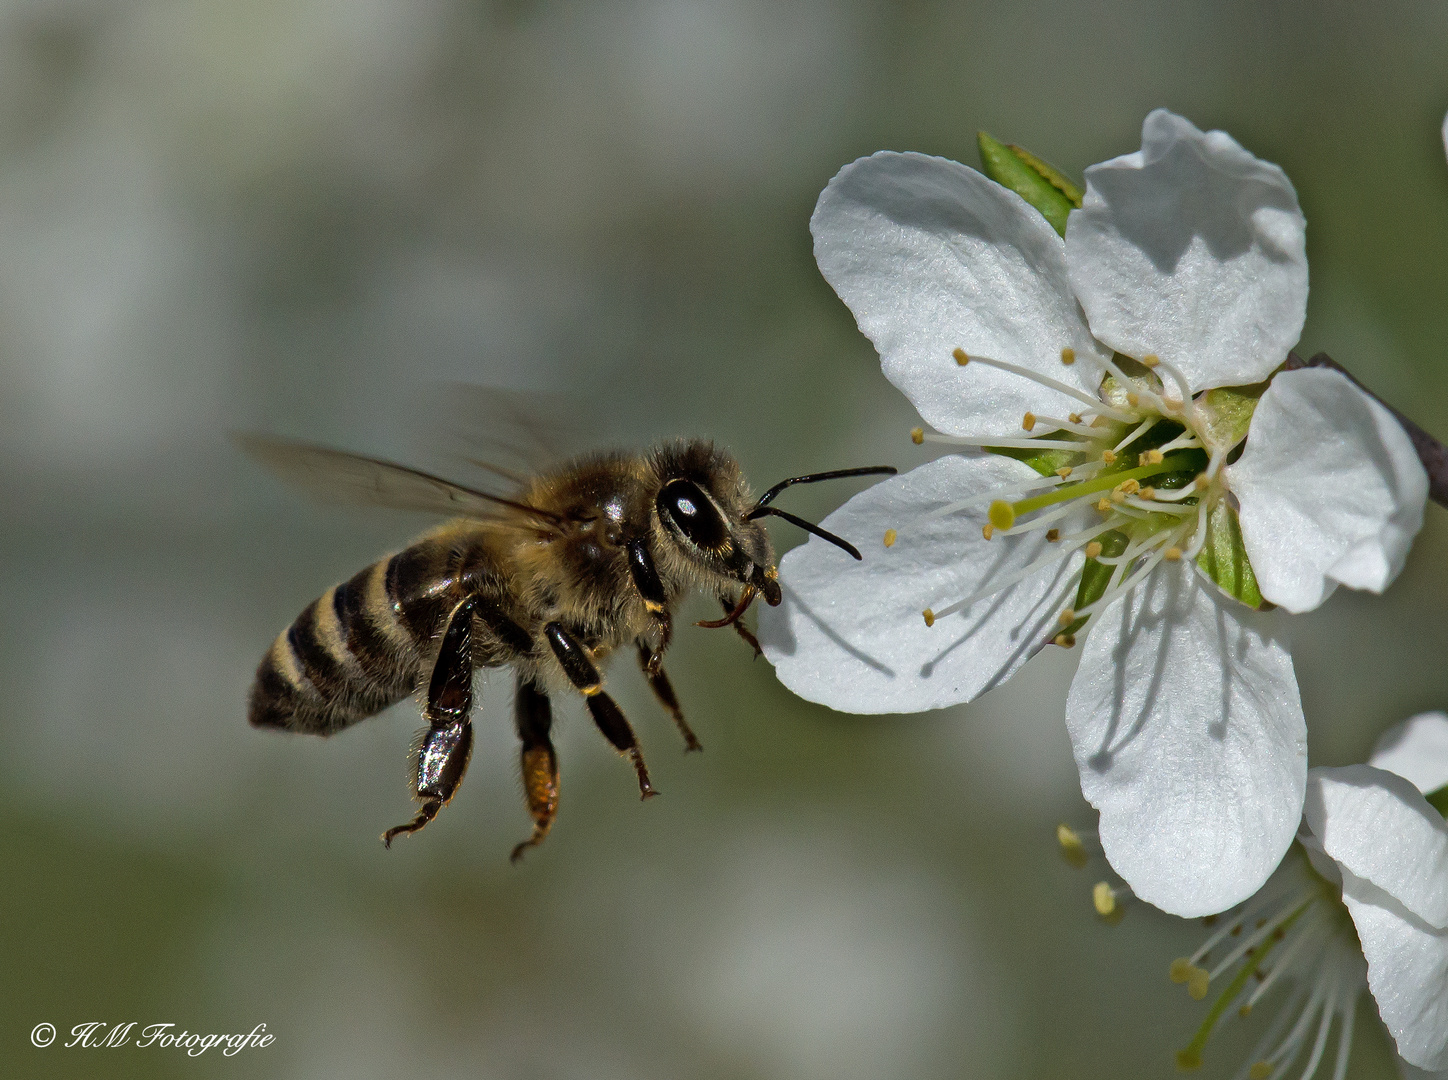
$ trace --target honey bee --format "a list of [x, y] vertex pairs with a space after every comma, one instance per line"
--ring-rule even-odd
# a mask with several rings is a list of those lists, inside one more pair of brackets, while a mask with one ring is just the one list
[[674, 441], [643, 452], [612, 452], [578, 457], [527, 476], [484, 465], [507, 483], [505, 493], [461, 485], [403, 465], [305, 443], [246, 434], [237, 439], [250, 454], [285, 478], [332, 494], [400, 508], [445, 513], [453, 518], [321, 595], [278, 637], [258, 667], [248, 704], [252, 726], [328, 736], [417, 692], [426, 726], [413, 745], [409, 774], [417, 814], [383, 833], [384, 844], [425, 827], [457, 792], [471, 756], [474, 669], [511, 667], [515, 678], [515, 722], [532, 833], [511, 851], [514, 862], [547, 836], [558, 809], [560, 772], [552, 743], [550, 694], [577, 692], [606, 740], [633, 764], [642, 799], [656, 795], [631, 725], [605, 688], [601, 665], [616, 649], [633, 646], [647, 682], [691, 750], [701, 749], [662, 665], [676, 604], [694, 589], [717, 596], [726, 615], [701, 627], [732, 626], [758, 653], [758, 644], [739, 619], [757, 595], [773, 606], [782, 600], [772, 544], [759, 519], [770, 514], [785, 519], [861, 558], [851, 543], [770, 504], [788, 486], [837, 478], [895, 473], [892, 467], [866, 467], [790, 477], [754, 499], [735, 458], [704, 439]]

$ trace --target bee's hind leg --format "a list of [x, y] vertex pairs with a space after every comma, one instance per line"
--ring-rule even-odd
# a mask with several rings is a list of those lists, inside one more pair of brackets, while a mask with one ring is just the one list
[[702, 746], [684, 717], [671, 683], [659, 662], [658, 654], [650, 648], [642, 637], [637, 640], [640, 665], [653, 692], [674, 721], [686, 743], [685, 751], [702, 751]]
[[533, 832], [529, 838], [514, 847], [510, 861], [518, 862], [526, 850], [541, 843], [549, 832], [557, 810], [559, 794], [559, 775], [556, 755], [550, 739], [551, 709], [549, 698], [531, 679], [519, 676], [515, 696], [515, 717], [517, 732], [521, 741], [521, 772], [529, 810], [534, 822]]
[[415, 798], [423, 804], [411, 822], [388, 829], [381, 838], [389, 848], [394, 836], [421, 830], [454, 795], [466, 771], [473, 744], [473, 732], [469, 717], [473, 702], [471, 634], [475, 602], [470, 598], [457, 606], [450, 618], [431, 677], [424, 714], [429, 726], [419, 739], [415, 754], [413, 786]]

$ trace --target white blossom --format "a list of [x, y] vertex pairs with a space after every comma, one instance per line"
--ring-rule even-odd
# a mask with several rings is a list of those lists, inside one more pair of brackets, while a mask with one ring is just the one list
[[[784, 605], [761, 614], [761, 640], [782, 681], [799, 695], [850, 712], [910, 712], [967, 702], [1004, 681], [1051, 639], [1066, 645], [1083, 618], [1089, 631], [1065, 712], [1086, 796], [1101, 812], [1101, 840], [1114, 869], [1147, 901], [1178, 915], [1218, 912], [1252, 895], [1275, 869], [1298, 828], [1306, 778], [1305, 728], [1290, 655], [1274, 619], [1228, 597], [1193, 565], [1237, 525], [1263, 599], [1294, 612], [1316, 607], [1340, 584], [1381, 592], [1399, 571], [1421, 519], [1428, 481], [1408, 439], [1386, 410], [1334, 371], [1287, 371], [1243, 394], [1214, 389], [1262, 382], [1283, 364], [1303, 325], [1307, 287], [1303, 218], [1287, 176], [1231, 140], [1160, 109], [1146, 117], [1141, 150], [1087, 169], [1085, 197], [1062, 238], [1020, 197], [961, 164], [917, 154], [880, 153], [843, 168], [821, 195], [811, 222], [818, 265], [881, 354], [883, 370], [935, 431], [916, 438], [951, 443], [958, 451], [867, 490], [826, 519], [825, 528], [870, 546], [862, 564], [817, 539], [787, 554], [781, 565]], [[1111, 575], [1104, 594], [1076, 609], [1077, 586], [1088, 556]], [[1071, 464], [1052, 474], [981, 447], [1063, 455]]]

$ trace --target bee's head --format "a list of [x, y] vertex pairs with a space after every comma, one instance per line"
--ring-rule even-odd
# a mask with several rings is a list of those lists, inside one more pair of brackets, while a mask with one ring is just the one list
[[893, 467], [870, 467], [789, 478], [771, 487], [757, 501], [752, 498], [736, 460], [702, 440], [669, 447], [659, 453], [656, 462], [661, 483], [655, 502], [660, 526], [679, 556], [707, 576], [711, 575], [754, 589], [773, 607], [782, 601], [771, 541], [758, 519], [767, 515], [779, 516], [840, 547], [858, 560], [862, 557], [851, 544], [813, 524], [769, 505], [787, 486], [846, 476], [895, 473]]
[[660, 486], [654, 502], [662, 536], [681, 562], [714, 587], [732, 584], [754, 587], [773, 606], [780, 602], [773, 548], [765, 528], [748, 516], [755, 505], [740, 469], [732, 456], [703, 441], [693, 441], [664, 448], [656, 460]]

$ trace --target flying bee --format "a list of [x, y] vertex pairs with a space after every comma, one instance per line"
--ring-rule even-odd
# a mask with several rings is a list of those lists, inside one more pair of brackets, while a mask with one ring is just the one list
[[552, 742], [550, 694], [577, 692], [606, 740], [632, 763], [643, 799], [656, 794], [629, 721], [605, 689], [601, 666], [616, 649], [632, 647], [655, 695], [676, 724], [689, 750], [700, 749], [662, 665], [676, 604], [694, 589], [717, 596], [725, 616], [701, 626], [732, 626], [757, 652], [758, 644], [739, 619], [756, 596], [775, 606], [782, 600], [773, 549], [760, 517], [779, 516], [861, 558], [851, 543], [770, 504], [788, 486], [836, 478], [895, 473], [891, 466], [841, 470], [785, 479], [754, 500], [736, 459], [704, 439], [669, 442], [644, 452], [615, 452], [579, 457], [527, 476], [484, 465], [507, 482], [506, 493], [467, 487], [406, 466], [304, 443], [247, 435], [238, 438], [245, 450], [288, 480], [344, 498], [449, 515], [453, 518], [320, 596], [278, 637], [258, 667], [248, 706], [253, 726], [328, 736], [417, 692], [426, 726], [414, 746], [409, 778], [418, 809], [412, 820], [385, 831], [383, 843], [424, 828], [457, 792], [471, 754], [474, 669], [512, 667], [522, 776], [533, 833], [512, 850], [513, 861], [546, 838], [558, 808], [560, 774]]

